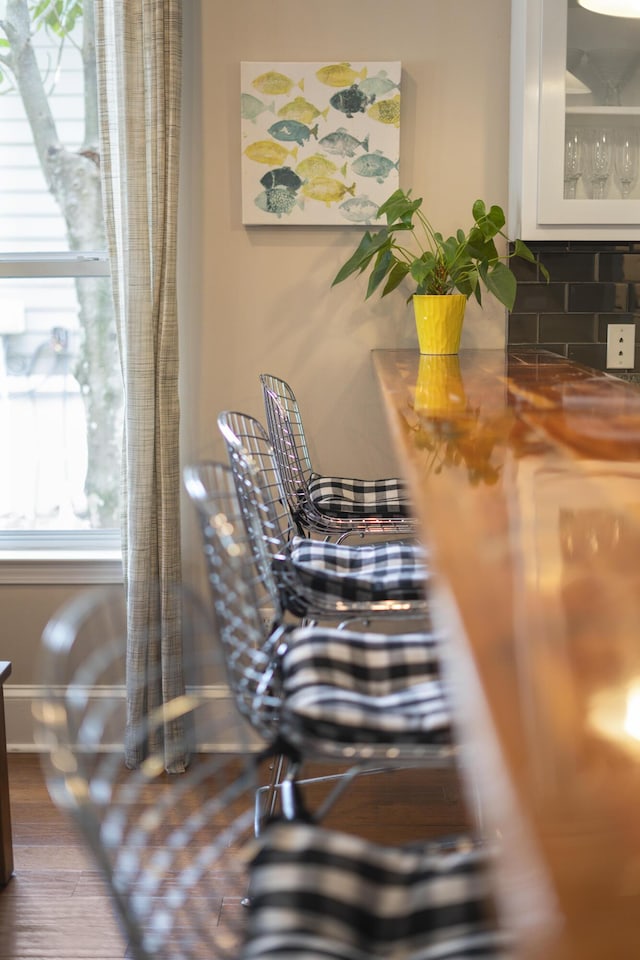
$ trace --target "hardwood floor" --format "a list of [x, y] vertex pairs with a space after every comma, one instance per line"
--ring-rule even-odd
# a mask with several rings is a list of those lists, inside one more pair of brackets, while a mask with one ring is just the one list
[[[88, 960], [117, 960], [131, 955], [117, 924], [99, 874], [72, 825], [51, 802], [36, 755], [9, 754], [9, 775], [14, 844], [15, 875], [0, 893], [0, 960]], [[363, 777], [350, 786], [323, 823], [385, 843], [401, 843], [419, 838], [465, 831], [467, 822], [455, 775], [447, 770], [410, 770]], [[240, 891], [226, 892], [225, 909], [241, 916]], [[315, 787], [306, 791], [306, 800], [313, 810], [325, 788]]]

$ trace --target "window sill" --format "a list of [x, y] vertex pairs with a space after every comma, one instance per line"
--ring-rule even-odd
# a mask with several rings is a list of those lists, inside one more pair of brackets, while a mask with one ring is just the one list
[[86, 584], [119, 583], [123, 582], [122, 558], [119, 550], [34, 550], [0, 550], [0, 584]]

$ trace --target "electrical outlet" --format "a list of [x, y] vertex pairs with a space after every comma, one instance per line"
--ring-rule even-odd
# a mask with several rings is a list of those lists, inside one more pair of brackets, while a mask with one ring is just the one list
[[608, 325], [607, 332], [607, 368], [635, 368], [635, 324], [613, 323]]

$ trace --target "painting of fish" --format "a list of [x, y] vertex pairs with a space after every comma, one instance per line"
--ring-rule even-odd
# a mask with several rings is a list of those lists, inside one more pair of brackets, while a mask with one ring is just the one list
[[280, 144], [273, 141], [265, 140], [263, 141], [257, 141], [248, 145], [244, 152], [249, 159], [255, 162], [269, 165], [282, 164], [286, 158], [290, 155], [297, 159], [297, 148], [288, 150]]
[[[294, 80], [284, 74], [274, 70], [270, 70], [257, 77], [252, 81], [252, 85], [255, 89], [264, 94], [274, 95], [285, 95], [289, 93], [295, 84]], [[300, 89], [304, 89], [304, 82], [300, 81], [298, 85]]]
[[394, 161], [383, 155], [381, 151], [376, 152], [363, 155], [357, 158], [352, 165], [352, 169], [358, 176], [368, 178], [375, 178], [379, 183], [383, 183], [393, 170], [397, 170], [399, 161]]
[[353, 84], [349, 88], [341, 90], [330, 98], [330, 105], [350, 118], [359, 112], [364, 113], [367, 106], [375, 101], [375, 94], [367, 95], [360, 90], [357, 84]]
[[328, 206], [340, 202], [346, 193], [354, 195], [356, 184], [354, 183], [349, 186], [335, 179], [326, 177], [318, 177], [304, 184], [302, 188], [302, 193], [309, 198], [324, 203]]
[[277, 112], [277, 115], [283, 119], [295, 120], [308, 125], [312, 124], [315, 119], [319, 117], [326, 119], [329, 111], [328, 106], [321, 110], [312, 104], [303, 97], [299, 96], [284, 104]]
[[320, 67], [316, 72], [316, 76], [321, 83], [333, 87], [344, 87], [366, 78], [368, 72], [366, 65], [358, 69], [354, 69], [350, 63], [344, 62], [337, 64], [330, 64]]
[[389, 193], [399, 186], [400, 113], [402, 68], [398, 61], [332, 61], [316, 62], [241, 62], [240, 102], [242, 221], [245, 225], [275, 224], [279, 226], [380, 224], [376, 212]]
[[345, 157], [354, 157], [359, 148], [365, 151], [369, 150], [369, 139], [366, 135], [361, 141], [350, 134], [346, 128], [341, 127], [320, 139], [319, 144], [327, 153], [334, 154]]
[[370, 224], [374, 222], [377, 216], [378, 204], [370, 200], [368, 196], [364, 195], [362, 196], [355, 196], [344, 202], [339, 205], [339, 209], [342, 215], [345, 219], [354, 223], [361, 223]]
[[399, 83], [390, 78], [385, 70], [381, 70], [379, 73], [373, 76], [369, 76], [358, 83], [359, 88], [365, 95], [373, 95], [378, 99], [385, 96], [395, 89], [399, 89]]
[[267, 104], [251, 94], [245, 93], [241, 93], [241, 115], [243, 120], [248, 120], [255, 122], [258, 116], [265, 111], [269, 111], [275, 114], [275, 101], [272, 101], [271, 104]]
[[275, 139], [281, 141], [294, 141], [302, 147], [313, 135], [317, 140], [318, 129], [318, 125], [312, 128], [298, 121], [292, 120], [281, 120], [271, 125], [268, 129], [268, 133]]
[[368, 115], [378, 122], [388, 124], [392, 124], [399, 128], [400, 120], [400, 95], [398, 94], [392, 98], [380, 100], [372, 104], [367, 111]]
[[260, 178], [260, 183], [267, 189], [272, 189], [278, 187], [285, 187], [290, 190], [296, 192], [302, 185], [303, 181], [301, 177], [289, 167], [286, 166], [270, 170]]

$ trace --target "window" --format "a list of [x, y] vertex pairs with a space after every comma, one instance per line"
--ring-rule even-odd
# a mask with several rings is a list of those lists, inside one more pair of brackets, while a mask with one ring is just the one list
[[[121, 386], [100, 189], [95, 63], [91, 4], [81, 0], [0, 0], [0, 448], [5, 469], [0, 473], [0, 549], [25, 551], [118, 550], [119, 492], [122, 406]], [[27, 55], [16, 57], [30, 33]]]

